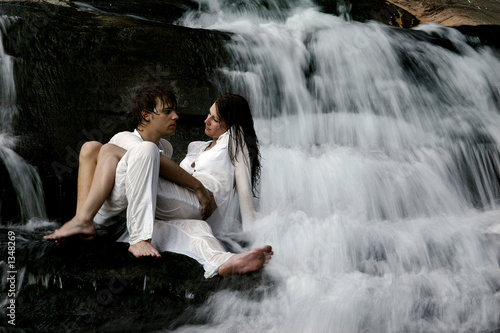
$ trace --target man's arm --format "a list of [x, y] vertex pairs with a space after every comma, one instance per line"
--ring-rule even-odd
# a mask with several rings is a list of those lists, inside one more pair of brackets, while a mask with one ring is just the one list
[[[208, 219], [217, 207], [212, 194], [195, 178], [180, 167], [168, 157], [160, 153], [160, 176], [193, 190], [199, 201], [202, 208], [202, 216], [204, 220]], [[126, 150], [130, 149], [136, 145], [144, 141], [132, 132], [122, 132], [115, 135], [109, 142], [112, 143]], [[166, 153], [171, 156], [172, 152], [172, 146], [168, 141], [164, 140], [162, 146]]]
[[192, 190], [193, 190], [199, 201], [202, 207], [202, 216], [204, 220], [208, 219], [217, 207], [212, 193], [207, 190], [200, 181], [196, 179], [170, 159], [164, 155], [160, 155], [160, 176]]

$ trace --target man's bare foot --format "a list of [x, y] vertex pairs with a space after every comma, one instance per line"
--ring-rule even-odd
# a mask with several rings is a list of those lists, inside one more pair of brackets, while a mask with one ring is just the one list
[[160, 258], [161, 256], [159, 252], [153, 247], [149, 241], [144, 240], [130, 246], [128, 251], [132, 253], [135, 257], [139, 258], [140, 257], [153, 257]]
[[220, 276], [227, 276], [231, 275], [244, 274], [256, 271], [262, 269], [268, 263], [271, 258], [273, 254], [272, 247], [268, 245], [262, 247], [253, 249], [253, 250], [243, 253], [233, 255], [228, 261], [219, 267], [218, 271]]
[[52, 234], [44, 236], [44, 240], [52, 240], [57, 241], [61, 240], [66, 239], [73, 236], [81, 236], [82, 239], [92, 239], [95, 231], [93, 222], [89, 223], [85, 223], [78, 221], [75, 216], [74, 218], [67, 222], [60, 228], [54, 231]]

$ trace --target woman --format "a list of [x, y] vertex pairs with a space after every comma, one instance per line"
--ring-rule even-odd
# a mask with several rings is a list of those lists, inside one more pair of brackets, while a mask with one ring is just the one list
[[[207, 221], [211, 226], [215, 234], [221, 233], [226, 227], [226, 213], [235, 188], [238, 195], [243, 226], [244, 230], [248, 229], [255, 218], [255, 206], [253, 197], [260, 178], [260, 157], [258, 140], [254, 128], [253, 118], [247, 101], [241, 95], [227, 94], [218, 98], [212, 106], [205, 121], [205, 134], [212, 139], [207, 142], [192, 142], [188, 147], [187, 157], [179, 164], [186, 171], [201, 182], [213, 194], [218, 207]], [[196, 200], [191, 200], [191, 204], [195, 209], [200, 210]], [[179, 205], [173, 200], [171, 205]], [[191, 192], [185, 193], [192, 197]]]
[[[205, 133], [213, 139], [209, 142], [195, 142], [190, 145], [188, 155], [181, 165], [200, 182], [213, 193], [219, 207], [211, 218], [216, 229], [220, 230], [234, 183], [238, 192], [245, 226], [252, 220], [255, 209], [252, 198], [252, 193], [259, 179], [260, 167], [258, 143], [253, 126], [253, 121], [247, 101], [242, 96], [227, 94], [217, 99], [205, 121]], [[59, 230], [44, 238], [58, 241], [73, 235], [93, 235], [93, 224], [88, 219], [100, 220], [98, 210], [109, 195], [113, 185], [116, 165], [126, 151], [111, 144], [104, 145], [96, 158], [96, 151], [100, 148], [98, 143], [89, 143], [82, 147], [79, 180], [77, 211], [75, 217]], [[161, 177], [159, 184], [156, 211], [156, 219], [171, 221], [177, 219], [201, 219], [201, 207], [198, 194]], [[155, 236], [158, 249], [172, 251], [172, 248], [162, 248], [163, 244], [171, 247], [172, 239], [165, 244], [163, 236], [159, 237], [160, 231]], [[209, 243], [216, 243], [210, 230], [190, 238], [197, 238], [210, 239]], [[171, 225], [162, 229], [166, 239], [174, 233]], [[256, 252], [263, 250], [267, 261], [272, 253], [270, 247], [263, 247]], [[206, 260], [206, 253], [202, 252], [202, 259]], [[145, 255], [160, 256], [154, 252]], [[221, 247], [214, 251], [219, 255]], [[121, 132], [130, 137], [130, 132]], [[173, 97], [174, 102], [166, 102], [175, 105], [175, 97]], [[158, 113], [152, 109], [146, 112]], [[188, 254], [174, 249], [174, 252]], [[214, 247], [204, 246], [212, 250]], [[89, 185], [92, 178], [92, 186]]]

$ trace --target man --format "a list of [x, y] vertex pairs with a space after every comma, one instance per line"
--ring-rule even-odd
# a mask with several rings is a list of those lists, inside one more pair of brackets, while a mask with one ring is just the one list
[[[162, 137], [174, 135], [178, 116], [176, 112], [177, 104], [173, 93], [163, 88], [149, 87], [140, 90], [133, 101], [132, 114], [136, 129], [132, 132], [122, 132], [115, 135], [110, 141], [110, 147], [116, 152], [119, 160], [114, 179], [109, 179], [95, 187], [96, 175], [91, 187], [96, 188], [100, 195], [92, 195], [92, 188], [84, 205], [86, 215], [94, 219], [81, 219], [75, 218], [82, 213], [78, 210], [74, 218], [53, 233], [43, 238], [58, 241], [74, 235], [92, 235], [94, 231], [94, 223], [98, 225], [106, 225], [112, 217], [126, 211], [128, 232], [119, 239], [130, 243], [129, 251], [136, 257], [152, 256], [159, 257], [160, 253], [151, 243], [154, 231], [157, 230], [156, 244], [161, 244], [163, 250], [185, 254], [194, 258], [204, 265], [206, 272], [205, 276], [210, 277], [217, 273], [222, 275], [241, 274], [262, 268], [268, 261], [273, 253], [269, 245], [244, 253], [235, 255], [224, 250], [202, 218], [202, 206], [210, 214], [214, 207], [208, 208], [204, 205], [200, 205], [199, 212], [186, 216], [178, 214], [189, 220], [177, 220], [155, 226], [155, 217], [161, 219], [166, 206], [157, 208], [158, 197], [160, 204], [168, 201], [168, 194], [160, 190], [159, 175], [194, 190], [193, 194], [202, 201], [206, 190], [201, 183], [169, 159], [173, 150], [170, 143]], [[114, 167], [105, 169], [107, 174], [115, 171]], [[105, 199], [104, 204], [95, 197]], [[101, 190], [109, 187], [111, 192]], [[173, 209], [183, 209], [177, 206]]]

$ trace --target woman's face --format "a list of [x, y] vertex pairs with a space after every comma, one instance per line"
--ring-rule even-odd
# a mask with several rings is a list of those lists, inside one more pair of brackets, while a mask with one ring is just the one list
[[217, 111], [215, 103], [211, 107], [208, 116], [204, 122], [206, 126], [205, 127], [205, 134], [217, 141], [218, 137], [227, 131], [227, 127], [225, 121], [221, 119]]

